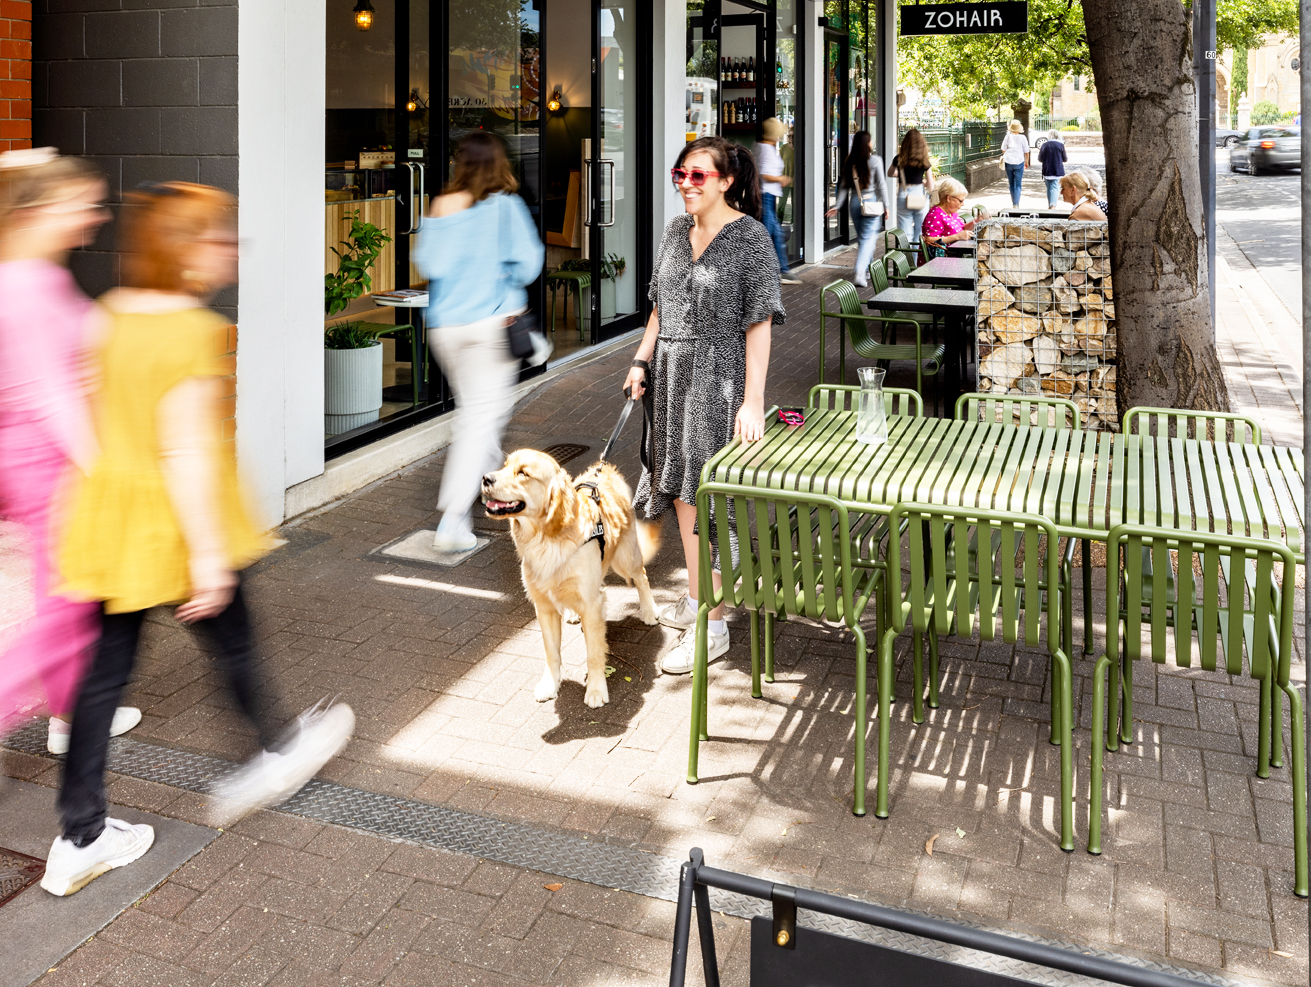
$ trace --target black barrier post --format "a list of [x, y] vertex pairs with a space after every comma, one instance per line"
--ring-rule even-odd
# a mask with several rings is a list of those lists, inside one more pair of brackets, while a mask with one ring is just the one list
[[[712, 917], [709, 901], [708, 886], [696, 880], [694, 887], [699, 936], [703, 963], [704, 976], [706, 987], [719, 987], [718, 965], [714, 937]], [[699, 848], [693, 848], [690, 854], [694, 875], [704, 866], [703, 851]]]
[[697, 886], [695, 862], [690, 861], [681, 865], [680, 874], [680, 885], [673, 941], [673, 954], [671, 966], [670, 987], [684, 987], [690, 933], [691, 911]]

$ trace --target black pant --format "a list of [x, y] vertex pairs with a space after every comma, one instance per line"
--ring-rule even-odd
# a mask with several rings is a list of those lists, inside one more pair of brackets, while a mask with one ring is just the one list
[[[134, 668], [145, 611], [102, 615], [102, 632], [95, 658], [83, 680], [73, 716], [70, 740], [58, 803], [65, 837], [80, 847], [96, 839], [103, 830], [107, 808], [104, 783], [111, 721]], [[260, 684], [249, 613], [239, 584], [229, 606], [216, 616], [193, 625], [224, 663], [231, 690], [241, 711], [258, 729], [261, 746], [268, 748], [276, 735], [266, 714], [271, 700]]]

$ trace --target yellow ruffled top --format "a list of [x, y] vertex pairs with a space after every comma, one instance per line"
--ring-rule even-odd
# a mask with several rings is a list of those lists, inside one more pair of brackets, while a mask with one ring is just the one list
[[[108, 613], [132, 612], [187, 600], [192, 595], [187, 549], [162, 468], [156, 417], [158, 403], [174, 387], [189, 377], [231, 374], [231, 359], [225, 355], [228, 323], [205, 308], [157, 314], [106, 312], [111, 326], [101, 354], [101, 391], [94, 406], [101, 454], [90, 475], [81, 480], [74, 492], [58, 558], [65, 592], [80, 598], [102, 600]], [[269, 550], [269, 539], [253, 522], [237, 475], [234, 443], [216, 441], [216, 474], [219, 484], [217, 508], [232, 570], [244, 568]]]

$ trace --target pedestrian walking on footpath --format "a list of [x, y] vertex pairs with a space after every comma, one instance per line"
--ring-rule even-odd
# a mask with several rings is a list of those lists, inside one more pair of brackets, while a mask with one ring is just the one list
[[64, 832], [51, 848], [41, 886], [58, 896], [74, 893], [99, 875], [141, 857], [154, 841], [153, 828], [108, 817], [104, 777], [112, 716], [134, 668], [146, 610], [177, 603], [176, 617], [195, 629], [221, 660], [237, 707], [256, 728], [262, 751], [215, 786], [214, 824], [224, 825], [253, 808], [289, 798], [345, 745], [354, 727], [353, 713], [344, 704], [310, 709], [280, 738], [270, 717], [271, 699], [262, 682], [239, 571], [268, 550], [268, 539], [253, 523], [237, 476], [233, 442], [222, 439], [223, 378], [232, 373], [228, 322], [204, 306], [215, 291], [236, 281], [236, 201], [216, 188], [178, 182], [151, 186], [127, 196], [122, 222], [123, 284], [100, 299], [107, 323], [100, 358], [96, 422], [100, 453], [72, 496], [71, 511], [58, 556], [67, 591], [101, 603], [101, 638], [77, 699], [58, 803]]
[[[52, 567], [53, 541], [60, 519], [54, 504], [71, 470], [88, 471], [98, 453], [88, 408], [93, 382], [91, 349], [97, 322], [91, 301], [79, 290], [66, 266], [68, 251], [89, 243], [109, 216], [103, 204], [106, 183], [96, 171], [77, 158], [61, 157], [53, 147], [0, 153], [0, 513], [21, 527], [33, 573], [34, 612], [0, 654], [0, 733], [42, 704], [51, 714], [46, 745], [53, 754], [66, 753], [73, 705], [99, 631], [99, 612], [93, 603], [69, 600], [55, 591], [61, 580]], [[110, 732], [122, 734], [140, 722], [140, 710], [128, 707], [116, 710]]]
[[773, 241], [780, 270], [781, 282], [788, 284], [800, 284], [800, 280], [793, 276], [789, 268], [784, 238], [778, 211], [784, 188], [792, 184], [792, 178], [786, 174], [785, 162], [778, 148], [778, 143], [785, 132], [784, 124], [774, 116], [762, 122], [762, 136], [756, 147], [757, 161], [761, 184], [763, 222]]
[[[662, 658], [662, 670], [673, 675], [690, 672], [694, 663], [699, 548], [696, 527], [696, 494], [702, 468], [715, 453], [736, 438], [751, 443], [764, 434], [764, 392], [770, 352], [771, 325], [784, 322], [777, 258], [768, 232], [760, 221], [761, 203], [755, 163], [747, 150], [720, 137], [704, 137], [685, 145], [670, 173], [687, 211], [667, 224], [654, 266], [648, 297], [655, 305], [624, 386], [639, 398], [648, 386], [653, 390], [653, 456], [638, 485], [634, 503], [638, 518], [657, 520], [674, 507], [688, 574], [688, 592], [660, 614], [661, 623], [684, 632], [677, 645]], [[709, 611], [709, 660], [722, 656], [730, 645], [722, 605]]]
[[1065, 173], [1064, 165], [1068, 158], [1065, 145], [1056, 129], [1050, 129], [1048, 138], [1038, 150], [1038, 155], [1046, 190], [1049, 209], [1054, 209], [1060, 197], [1060, 179]]
[[894, 157], [887, 172], [888, 176], [897, 178], [898, 185], [897, 200], [897, 220], [899, 224], [909, 220], [910, 227], [907, 231], [914, 249], [918, 251], [923, 221], [930, 207], [930, 196], [934, 187], [934, 177], [927, 142], [919, 129], [913, 128], [904, 136], [898, 152]]
[[1013, 207], [1018, 207], [1020, 203], [1024, 170], [1029, 163], [1030, 147], [1021, 120], [1012, 120], [1001, 144], [1002, 157]]
[[[501, 140], [488, 132], [474, 132], [462, 138], [454, 154], [454, 173], [440, 196], [434, 199], [416, 247], [415, 266], [429, 282], [428, 336], [434, 354], [455, 394], [457, 419], [443, 470], [438, 503], [442, 516], [434, 537], [436, 551], [452, 553], [471, 551], [477, 544], [469, 512], [480, 491], [482, 475], [504, 463], [500, 440], [513, 407], [513, 392], [521, 361], [510, 353], [507, 327], [529, 307], [525, 287], [538, 278], [543, 268], [544, 250], [532, 218], [521, 197]], [[550, 348], [534, 354], [533, 363], [545, 362]]]
[[832, 216], [849, 203], [851, 221], [858, 234], [858, 247], [853, 280], [857, 287], [868, 287], [868, 267], [873, 258], [886, 207], [886, 188], [883, 159], [873, 151], [871, 135], [862, 129], [853, 136], [851, 150], [843, 164], [839, 180], [837, 205], [826, 214]]

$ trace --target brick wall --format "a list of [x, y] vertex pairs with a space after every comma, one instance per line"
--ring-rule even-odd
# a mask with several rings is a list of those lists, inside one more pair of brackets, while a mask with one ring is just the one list
[[[110, 205], [116, 212], [124, 194], [143, 182], [178, 180], [215, 185], [236, 195], [238, 183], [237, 72], [237, 0], [133, 0], [128, 10], [120, 0], [37, 0], [32, 27], [32, 130], [39, 145], [52, 145], [92, 161], [108, 179]], [[103, 228], [91, 248], [74, 252], [71, 267], [84, 290], [94, 296], [119, 283], [115, 223]], [[224, 435], [235, 437], [235, 377], [224, 380]], [[237, 289], [229, 289], [217, 297], [214, 308], [235, 322], [237, 315]], [[33, 4], [0, 0], [0, 14]], [[228, 332], [228, 354], [236, 355], [236, 326]]]
[[32, 146], [32, 0], [0, 0], [0, 151]]

